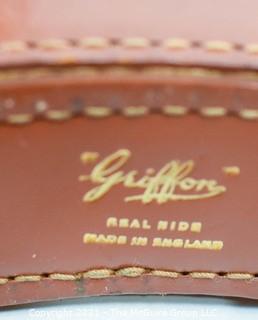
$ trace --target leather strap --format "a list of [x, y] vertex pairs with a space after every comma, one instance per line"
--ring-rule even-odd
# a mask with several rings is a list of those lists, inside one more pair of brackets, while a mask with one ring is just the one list
[[134, 293], [192, 293], [257, 298], [257, 257], [256, 253], [257, 233], [257, 203], [256, 199], [257, 181], [256, 176], [258, 155], [256, 151], [257, 124], [230, 117], [210, 120], [194, 115], [181, 118], [170, 118], [163, 115], [148, 115], [135, 119], [119, 116], [98, 120], [78, 118], [59, 125], [46, 122], [40, 122], [20, 128], [7, 126], [1, 128], [0, 136], [1, 154], [1, 257], [0, 301], [2, 305], [87, 295]]
[[143, 0], [139, 1], [135, 0], [123, 2], [116, 0], [105, 1], [101, 0], [91, 1], [78, 0], [74, 1], [72, 9], [69, 0], [28, 0], [21, 2], [17, 0], [1, 3], [0, 35], [1, 43], [0, 65], [48, 64], [67, 64], [91, 62], [104, 63], [138, 62], [145, 63], [168, 63], [188, 65], [196, 65], [244, 68], [257, 68], [258, 39], [257, 18], [258, 5], [256, 0], [232, 0], [224, 1], [200, 0], [196, 1], [178, 0]]

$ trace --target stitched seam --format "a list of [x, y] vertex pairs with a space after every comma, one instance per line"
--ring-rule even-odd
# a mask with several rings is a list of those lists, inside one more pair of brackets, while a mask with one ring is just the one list
[[195, 78], [209, 78], [213, 79], [230, 78], [234, 77], [235, 80], [258, 80], [258, 72], [255, 70], [239, 70], [219, 69], [215, 67], [211, 67], [207, 68], [199, 66], [188, 67], [190, 66], [162, 65], [154, 64], [150, 66], [141, 65], [140, 69], [137, 65], [128, 65], [118, 64], [120, 65], [84, 66], [77, 65], [69, 66], [54, 66], [28, 67], [21, 69], [11, 67], [7, 69], [0, 70], [0, 81], [6, 83], [6, 81], [23, 80], [30, 80], [42, 78], [46, 76], [90, 76], [108, 75], [117, 76], [125, 76], [129, 75], [138, 76], [165, 76], [163, 77], [172, 76], [187, 76]]
[[18, 275], [10, 277], [0, 277], [0, 286], [9, 282], [38, 282], [47, 279], [65, 281], [73, 281], [83, 279], [107, 279], [113, 277], [125, 277], [134, 278], [142, 276], [152, 276], [169, 278], [178, 279], [185, 277], [189, 277], [193, 279], [202, 279], [213, 280], [217, 278], [232, 280], [246, 280], [244, 281], [253, 280], [257, 280], [258, 275], [254, 273], [242, 272], [208, 272], [210, 271], [202, 272], [197, 271], [185, 272], [179, 272], [171, 270], [165, 270], [153, 269], [141, 267], [130, 266], [117, 269], [107, 268], [97, 269], [93, 269], [81, 272], [73, 273], [60, 273], [56, 272], [54, 273], [44, 274]]
[[[9, 124], [24, 124], [32, 122], [35, 119], [47, 119], [53, 121], [62, 121], [70, 119], [74, 116], [80, 114], [95, 118], [101, 118], [109, 116], [113, 114], [121, 114], [127, 117], [132, 117], [141, 116], [156, 112], [169, 116], [181, 116], [193, 112], [205, 117], [221, 117], [229, 115], [234, 115], [247, 120], [253, 120], [258, 119], [258, 109], [245, 107], [244, 109], [236, 111], [220, 106], [204, 106], [194, 110], [189, 107], [178, 105], [166, 105], [157, 110], [146, 106], [128, 106], [117, 110], [106, 106], [88, 106], [83, 108], [79, 108], [76, 112], [71, 109], [63, 109], [56, 110], [48, 106], [48, 102], [43, 99], [36, 100], [34, 103], [35, 112], [17, 113], [13, 110], [17, 102], [13, 99], [9, 98], [0, 102], [4, 110], [10, 110], [5, 116], [3, 111], [2, 120]], [[166, 75], [175, 74], [179, 75], [189, 71], [191, 76], [197, 77], [216, 76], [226, 75], [228, 74], [217, 70], [209, 70], [197, 68], [190, 69], [188, 68], [169, 68], [151, 67], [139, 72], [145, 74], [156, 74], [164, 71]], [[22, 71], [12, 70], [0, 72], [0, 81], [15, 80], [19, 75], [28, 76], [30, 80], [40, 76], [48, 75], [51, 70], [39, 68], [40, 69], [32, 69]], [[96, 75], [100, 68], [79, 67], [74, 70], [77, 75], [86, 73], [88, 75]], [[119, 67], [114, 69], [112, 68], [104, 69], [104, 72], [110, 72], [111, 69], [113, 74], [118, 74], [126, 72], [133, 72], [130, 68]], [[258, 73], [248, 72], [243, 74], [252, 78]], [[61, 69], [61, 74], [66, 74], [67, 69]]]
[[[132, 106], [124, 107], [118, 110], [112, 109], [111, 107], [99, 106], [92, 106], [84, 107], [79, 114], [84, 115], [87, 117], [96, 119], [99, 118], [106, 118], [112, 115], [120, 115], [131, 118], [136, 118], [157, 113], [170, 117], [180, 117], [191, 113], [196, 114], [205, 118], [220, 118], [228, 116], [237, 116], [245, 120], [258, 120], [258, 109], [243, 109], [239, 111], [233, 111], [219, 106], [203, 107], [197, 110], [192, 110], [188, 107], [176, 105], [168, 105], [160, 108], [158, 111], [146, 106]], [[78, 116], [78, 112], [74, 112], [71, 110], [50, 110], [40, 113], [40, 115], [31, 113], [15, 113], [7, 115], [3, 120], [4, 123], [15, 125], [22, 125], [30, 123], [37, 119], [43, 119], [55, 122], [68, 120]]]
[[0, 43], [0, 52], [12, 52], [21, 53], [25, 51], [38, 49], [41, 50], [64, 50], [73, 48], [96, 49], [106, 49], [114, 47], [121, 47], [126, 49], [135, 48], [139, 49], [150, 48], [155, 48], [155, 47], [173, 50], [184, 50], [192, 48], [197, 48], [202, 49], [208, 52], [220, 52], [225, 53], [235, 51], [242, 51], [248, 54], [258, 54], [258, 42], [250, 42], [246, 44], [236, 43], [230, 41], [218, 40], [199, 41], [184, 39], [186, 38], [167, 38], [163, 40], [157, 40], [144, 37], [132, 37], [116, 39], [100, 37], [87, 37], [85, 38], [68, 40], [63, 38], [52, 38], [35, 41], [4, 41]]

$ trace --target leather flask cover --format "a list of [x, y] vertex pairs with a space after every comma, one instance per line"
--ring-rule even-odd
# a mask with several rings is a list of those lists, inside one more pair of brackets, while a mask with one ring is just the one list
[[258, 229], [258, 48], [257, 1], [247, 0], [244, 12], [240, 1], [204, 0], [198, 1], [174, 0], [122, 1], [115, 0], [75, 1], [71, 7], [71, 1], [15, 0], [1, 3], [0, 34], [0, 213], [1, 222], [0, 243], [0, 306], [87, 296], [127, 294], [198, 294], [241, 297], [258, 299], [258, 257], [257, 253]]

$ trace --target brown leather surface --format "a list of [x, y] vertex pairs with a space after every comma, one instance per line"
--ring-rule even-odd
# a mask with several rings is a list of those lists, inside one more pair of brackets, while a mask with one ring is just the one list
[[[103, 107], [108, 108], [113, 112], [123, 113], [126, 107], [146, 107], [148, 111], [162, 112], [166, 106], [180, 106], [185, 108], [186, 112], [191, 111], [201, 112], [207, 108], [224, 108], [226, 114], [234, 114], [241, 117], [246, 110], [253, 110], [257, 116], [258, 103], [257, 74], [239, 73], [234, 71], [218, 73], [214, 70], [209, 70], [206, 74], [204, 69], [199, 69], [200, 75], [195, 75], [196, 69], [166, 67], [156, 69], [151, 67], [125, 67], [113, 66], [100, 68], [92, 67], [75, 67], [47, 69], [32, 68], [24, 70], [3, 70], [0, 74], [0, 120], [8, 122], [10, 116], [23, 114], [31, 116], [31, 120], [38, 118], [48, 118], [49, 111], [56, 110], [68, 112], [72, 115], [84, 114], [87, 107]], [[43, 102], [46, 106], [44, 110], [37, 110], [37, 104]]]
[[[248, 53], [245, 49], [246, 45], [257, 43], [258, 39], [257, 22], [256, 14], [258, 7], [256, 0], [219, 1], [205, 0], [192, 1], [180, 0], [161, 0], [129, 1], [123, 2], [116, 0], [105, 1], [81, 0], [73, 1], [73, 6], [69, 1], [57, 0], [49, 1], [39, 0], [35, 1], [31, 0], [20, 1], [10, 0], [1, 3], [0, 32], [1, 42], [18, 41], [24, 41], [33, 47], [42, 40], [55, 39], [71, 40], [68, 48], [57, 50], [45, 50], [40, 46], [33, 49], [15, 52], [0, 52], [0, 65], [25, 64], [82, 63], [89, 63], [93, 56], [96, 63], [111, 63], [125, 61], [129, 63], [141, 62], [182, 64], [242, 68], [257, 68], [257, 54]], [[113, 40], [122, 40], [128, 37], [143, 37], [156, 43], [153, 47], [133, 50], [114, 45], [98, 50], [88, 50], [77, 45], [79, 39], [98, 36]], [[163, 47], [161, 41], [167, 38], [182, 38], [191, 42], [191, 46], [185, 50], [168, 50]], [[208, 52], [204, 48], [207, 41], [218, 41], [227, 41], [235, 47], [229, 52]]]
[[[257, 90], [258, 44], [257, 13], [258, 5], [257, 1], [165, 0], [122, 1], [114, 0], [76, 1], [52, 0], [7, 0], [0, 3], [0, 184], [1, 222], [0, 243], [0, 305], [4, 305], [92, 295], [138, 293], [149, 294], [155, 293], [204, 294], [258, 298], [257, 215], [257, 122], [245, 120], [258, 118]], [[192, 160], [196, 165], [189, 178], [214, 180], [225, 189], [219, 195], [191, 201], [173, 200], [158, 203], [159, 193], [146, 205], [140, 201], [125, 202], [125, 198], [139, 193], [139, 188], [118, 184], [95, 202], [83, 202], [83, 196], [97, 184], [77, 181], [80, 175], [90, 174], [95, 164], [109, 155], [124, 148], [131, 156], [123, 167], [124, 171], [138, 170], [142, 176], [149, 167], [158, 170], [172, 160], [185, 161]], [[152, 240], [156, 237], [217, 241], [224, 244], [219, 250], [210, 249], [153, 247]], [[82, 242], [86, 233], [107, 233], [127, 235], [128, 239], [134, 236], [149, 237], [148, 245], [138, 246]], [[201, 232], [163, 231], [154, 229], [159, 220], [195, 222], [203, 223]], [[107, 217], [147, 219], [152, 229], [106, 228]], [[97, 162], [85, 165], [80, 160], [81, 154], [87, 151], [99, 152]], [[10, 124], [27, 124], [17, 128]]]
[[[230, 117], [208, 120], [193, 114], [182, 118], [170, 118], [160, 115], [147, 115], [137, 119], [115, 116], [101, 120], [82, 118], [73, 119], [61, 124], [39, 122], [20, 128], [8, 126], [1, 127], [0, 134], [1, 169], [1, 234], [0, 249], [1, 255], [0, 278], [8, 278], [8, 283], [0, 285], [0, 304], [3, 305], [86, 295], [124, 293], [195, 293], [258, 298], [257, 275], [258, 262], [256, 253], [257, 233], [257, 209], [256, 193], [258, 181], [256, 177], [258, 159], [257, 146], [257, 123]], [[90, 182], [78, 182], [78, 176], [92, 172], [93, 164], [84, 165], [79, 159], [82, 152], [89, 151], [100, 152], [100, 160], [120, 149], [129, 149], [133, 155], [122, 169], [127, 172], [136, 168], [142, 176], [147, 168], [151, 167], [157, 170], [172, 159], [181, 161], [194, 160], [196, 169], [189, 176], [200, 179], [214, 179], [222, 186], [226, 187], [226, 192], [214, 197], [190, 201], [170, 201], [160, 204], [155, 201], [144, 205], [141, 201], [125, 202], [124, 197], [139, 193], [137, 188], [130, 189], [120, 185], [115, 186], [104, 196], [92, 203], [82, 202], [82, 196], [96, 185]], [[225, 243], [221, 251], [158, 247], [103, 244], [83, 244], [83, 234], [88, 232], [124, 234], [129, 237], [136, 236], [161, 237], [220, 240]], [[105, 226], [106, 219], [109, 217], [147, 219], [153, 227], [159, 220], [200, 221], [203, 225], [200, 233], [136, 229], [110, 229]], [[54, 273], [74, 274], [100, 268], [117, 269], [134, 266], [154, 270], [168, 270], [180, 273], [176, 279], [145, 274], [134, 278], [118, 275], [103, 279], [53, 280], [48, 277]], [[34, 282], [20, 282], [14, 277], [22, 275], [39, 275], [43, 278]], [[192, 272], [216, 273], [213, 279], [196, 279], [191, 276]], [[240, 175], [228, 175], [222, 170], [226, 166], [236, 166], [240, 168]], [[230, 279], [230, 273], [251, 275], [252, 279]]]
[[101, 0], [74, 0], [72, 6], [70, 0], [57, 0], [49, 1], [39, 0], [35, 1], [31, 0], [8, 0], [1, 3], [1, 29], [0, 34], [2, 40], [34, 40], [50, 38], [80, 38], [86, 36], [101, 36], [115, 38], [136, 36], [160, 39], [167, 37], [182, 37], [187, 39], [200, 41], [207, 40], [222, 40], [240, 43], [254, 42], [258, 40], [257, 19], [258, 3], [254, 0], [219, 1], [205, 0], [190, 1], [184, 0], [143, 0], [139, 1], [135, 0], [123, 2], [116, 0], [105, 1]]
[[[1, 2], [0, 31], [0, 121], [11, 123], [29, 122], [35, 118], [50, 118], [48, 111], [65, 111], [70, 115], [84, 114], [87, 107], [100, 106], [111, 108], [113, 112], [122, 112], [125, 107], [143, 106], [152, 111], [161, 111], [168, 105], [183, 107], [187, 111], [196, 111], [202, 113], [203, 109], [217, 107], [224, 109], [222, 113], [236, 114], [248, 118], [251, 110], [251, 118], [258, 118], [257, 106], [257, 51], [251, 52], [248, 47], [257, 44], [256, 17], [257, 5], [256, 1], [217, 1], [176, 1], [129, 1], [122, 3], [116, 0], [108, 1], [74, 1], [72, 8], [69, 1], [10, 1]], [[108, 42], [99, 48], [83, 46], [81, 41], [93, 37], [100, 37]], [[186, 46], [180, 49], [166, 48], [165, 40], [176, 38], [186, 40]], [[123, 43], [129, 38], [140, 37], [148, 42], [141, 47], [128, 47]], [[220, 46], [215, 50], [207, 49], [207, 43], [218, 40], [223, 42], [226, 48]], [[46, 109], [38, 111], [37, 106], [43, 101]], [[54, 46], [49, 48], [45, 43], [54, 39]], [[23, 120], [13, 120], [13, 116], [20, 115]]]

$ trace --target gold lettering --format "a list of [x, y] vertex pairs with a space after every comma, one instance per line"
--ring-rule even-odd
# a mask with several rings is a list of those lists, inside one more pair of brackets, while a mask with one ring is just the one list
[[117, 218], [113, 217], [109, 217], [107, 220], [106, 225], [108, 227], [117, 227]]
[[213, 241], [212, 245], [212, 249], [215, 250], [221, 250], [222, 249], [224, 244], [223, 241]]
[[171, 222], [170, 226], [170, 230], [173, 231], [176, 229], [176, 222], [174, 221], [172, 222]]
[[114, 235], [109, 235], [90, 233], [85, 233], [83, 237], [83, 242], [87, 244], [95, 244], [93, 243], [102, 244], [126, 244], [127, 242], [127, 237], [122, 235], [118, 236]]
[[188, 239], [186, 240], [185, 241], [184, 248], [193, 249], [200, 249], [217, 250], [221, 250], [223, 247], [223, 242], [221, 241], [211, 241], [205, 240], [199, 241], [201, 240], [195, 240], [192, 242]]
[[153, 239], [152, 246], [154, 247], [175, 248], [193, 249], [206, 250], [221, 250], [223, 247], [223, 241], [202, 240], [194, 240], [192, 241], [188, 239], [184, 240], [185, 239], [180, 239], [160, 238], [158, 237]]
[[201, 232], [202, 224], [203, 223], [197, 222], [193, 222], [191, 225], [191, 229], [190, 227], [191, 232], [199, 232], [197, 233]]
[[168, 221], [162, 221], [162, 220], [158, 222], [157, 226], [157, 230], [166, 230], [168, 226]]
[[165, 247], [172, 248], [170, 247], [178, 248], [182, 248], [184, 243], [184, 240], [182, 239], [173, 239], [175, 240], [168, 238], [154, 238], [153, 241], [152, 246], [157, 247]]
[[142, 225], [143, 229], [151, 229], [151, 227], [148, 222], [149, 221], [144, 219]]
[[130, 225], [130, 228], [135, 228], [139, 229], [141, 227], [140, 223], [138, 219], [133, 219]]
[[162, 242], [161, 246], [164, 247], [172, 247], [173, 245], [173, 240], [168, 238], [164, 238], [162, 241]]
[[152, 246], [155, 247], [160, 247], [162, 243], [162, 239], [160, 238], [154, 238], [153, 241]]
[[166, 230], [177, 231], [186, 232], [184, 231], [197, 232], [201, 232], [202, 224], [201, 222], [194, 222], [178, 221], [180, 222], [172, 221], [170, 222], [166, 220], [161, 220], [157, 222], [157, 230], [162, 230], [160, 231]]
[[121, 218], [119, 219], [115, 217], [108, 217], [106, 221], [106, 226], [109, 227], [129, 228], [134, 229], [141, 229], [139, 228], [146, 229], [151, 229], [151, 225], [149, 223], [147, 219], [140, 220], [138, 219], [133, 219], [131, 220], [127, 218]]
[[183, 247], [184, 242], [183, 239], [175, 239], [173, 242], [173, 246], [177, 248], [179, 248]]
[[137, 246], [146, 246], [148, 242], [148, 238], [146, 237], [133, 237], [131, 241], [131, 245], [134, 246], [134, 245]]
[[182, 222], [179, 222], [178, 229], [178, 231], [187, 231], [189, 228], [189, 223], [184, 221], [180, 221]]
[[[190, 160], [183, 162], [173, 160], [164, 165], [161, 169], [157, 171], [152, 168], [148, 168], [145, 175], [140, 178], [137, 170], [132, 170], [127, 173], [120, 169], [128, 162], [131, 155], [130, 151], [126, 149], [121, 149], [108, 156], [96, 164], [89, 176], [80, 176], [79, 181], [90, 181], [97, 186], [84, 194], [83, 201], [88, 202], [92, 202], [98, 200], [110, 191], [115, 186], [121, 184], [127, 188], [136, 188], [143, 189], [142, 193], [125, 197], [125, 202], [134, 201], [140, 201], [145, 204], [155, 201], [160, 204], [170, 201], [187, 200], [196, 200], [210, 198], [226, 192], [226, 187], [218, 185], [217, 180], [196, 179], [189, 176], [192, 172], [194, 168], [194, 162]], [[98, 154], [89, 152], [84, 152], [81, 157], [83, 163], [87, 163], [98, 158]]]
[[128, 228], [129, 226], [129, 219], [125, 218], [123, 218], [119, 220], [119, 227], [122, 228]]

